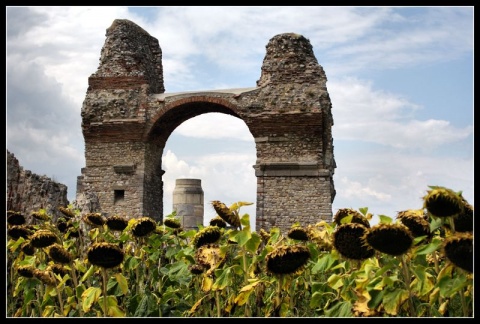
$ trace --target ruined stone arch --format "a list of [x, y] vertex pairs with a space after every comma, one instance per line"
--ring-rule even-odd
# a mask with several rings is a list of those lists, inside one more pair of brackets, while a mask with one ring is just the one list
[[336, 167], [333, 152], [331, 101], [326, 86], [326, 77], [322, 67], [318, 64], [309, 41], [301, 35], [292, 33], [280, 34], [272, 38], [267, 45], [260, 78], [252, 88], [229, 89], [171, 93], [165, 92], [163, 81], [162, 52], [158, 40], [130, 20], [116, 20], [108, 28], [97, 71], [90, 76], [88, 89], [82, 108], [82, 129], [85, 141], [86, 165], [77, 181], [77, 195], [88, 193], [98, 198], [101, 213], [118, 214], [130, 217], [149, 216], [159, 221], [163, 220], [163, 186], [162, 153], [169, 136], [182, 122], [204, 113], [217, 112], [231, 115], [243, 120], [255, 139], [257, 163], [253, 166], [257, 181], [256, 230], [277, 227], [286, 231], [293, 223], [314, 224], [322, 220], [331, 221], [333, 200], [335, 195], [333, 176]]

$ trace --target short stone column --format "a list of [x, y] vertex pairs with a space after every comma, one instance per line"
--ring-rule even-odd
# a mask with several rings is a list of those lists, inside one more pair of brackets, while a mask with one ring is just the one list
[[176, 211], [176, 215], [185, 230], [198, 229], [198, 223], [203, 225], [204, 209], [204, 193], [202, 188], [200, 179], [176, 179], [176, 185], [173, 194], [173, 211]]

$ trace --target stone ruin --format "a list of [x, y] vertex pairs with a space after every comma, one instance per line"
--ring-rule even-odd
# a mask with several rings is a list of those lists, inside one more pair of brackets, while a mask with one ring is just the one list
[[101, 52], [99, 68], [88, 78], [88, 88], [81, 112], [86, 164], [77, 180], [77, 198], [91, 196], [97, 200], [99, 210], [106, 215], [116, 214], [131, 218], [146, 216], [163, 221], [163, 184], [162, 155], [167, 140], [176, 127], [185, 121], [201, 114], [212, 112], [228, 114], [244, 121], [255, 141], [257, 159], [252, 171], [257, 178], [256, 219], [256, 230], [277, 227], [285, 231], [297, 222], [303, 226], [324, 220], [330, 222], [332, 218], [332, 205], [335, 195], [333, 177], [336, 166], [333, 151], [331, 102], [326, 85], [327, 80], [324, 70], [318, 63], [309, 40], [300, 34], [290, 33], [276, 35], [268, 42], [259, 80], [251, 88], [195, 91], [172, 93], [165, 92], [163, 75], [162, 52], [158, 40], [133, 22], [117, 18], [106, 31], [106, 39]]
[[6, 205], [7, 211], [13, 211], [22, 213], [26, 217], [28, 224], [36, 221], [30, 216], [32, 212], [37, 212], [41, 209], [45, 210], [47, 214], [52, 216], [52, 220], [55, 221], [62, 215], [58, 208], [59, 206], [66, 207], [70, 204], [67, 198], [67, 186], [57, 182], [50, 178], [44, 175], [38, 175], [29, 170], [25, 170], [20, 164], [15, 155], [7, 150], [6, 172], [7, 180], [7, 194]]

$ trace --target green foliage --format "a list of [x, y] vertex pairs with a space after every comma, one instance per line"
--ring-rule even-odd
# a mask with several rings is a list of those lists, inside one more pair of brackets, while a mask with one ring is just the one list
[[[28, 273], [19, 274], [19, 267], [30, 267], [47, 274], [53, 271], [55, 263], [48, 255], [48, 248], [36, 248], [34, 255], [27, 255], [21, 248], [28, 238], [9, 238], [7, 244], [7, 317], [440, 317], [473, 317], [473, 274], [457, 267], [445, 257], [442, 247], [445, 239], [455, 234], [448, 219], [429, 217], [431, 236], [414, 237], [412, 248], [402, 256], [390, 256], [377, 251], [374, 256], [361, 261], [345, 259], [335, 249], [331, 239], [336, 227], [335, 223], [321, 222], [304, 228], [309, 234], [309, 241], [298, 241], [290, 238], [277, 228], [270, 229], [266, 236], [251, 230], [248, 214], [240, 215], [240, 207], [252, 204], [240, 201], [229, 207], [232, 213], [240, 218], [241, 227], [220, 230], [221, 238], [214, 243], [197, 248], [192, 244], [197, 230], [183, 231], [158, 224], [156, 230], [143, 237], [137, 237], [132, 234], [133, 221], [121, 232], [110, 231], [107, 225], [90, 228], [83, 220], [79, 211], [72, 211], [76, 216], [71, 221], [71, 226], [82, 231], [84, 235], [75, 238], [69, 232], [61, 233], [48, 215], [34, 230], [50, 230], [60, 238], [60, 244], [75, 257], [69, 264], [62, 265], [65, 272], [53, 274], [55, 285], [44, 282], [38, 272], [28, 278]], [[273, 274], [268, 271], [268, 254], [285, 245], [307, 246], [310, 256], [306, 263], [294, 273]], [[115, 268], [105, 269], [90, 263], [86, 255], [87, 248], [98, 241], [119, 245], [124, 254], [123, 262]], [[378, 215], [381, 224], [392, 224], [397, 221], [390, 216]], [[367, 206], [358, 210], [370, 220]], [[352, 221], [352, 216], [341, 219], [342, 224]], [[287, 254], [282, 262], [289, 263]], [[174, 212], [166, 217], [176, 217]]]

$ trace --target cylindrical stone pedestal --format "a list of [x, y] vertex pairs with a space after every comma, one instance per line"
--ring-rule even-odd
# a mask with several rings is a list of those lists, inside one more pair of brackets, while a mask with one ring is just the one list
[[176, 185], [173, 194], [173, 211], [176, 211], [176, 215], [185, 230], [198, 229], [198, 223], [203, 225], [204, 209], [204, 193], [202, 188], [200, 179], [176, 179]]

